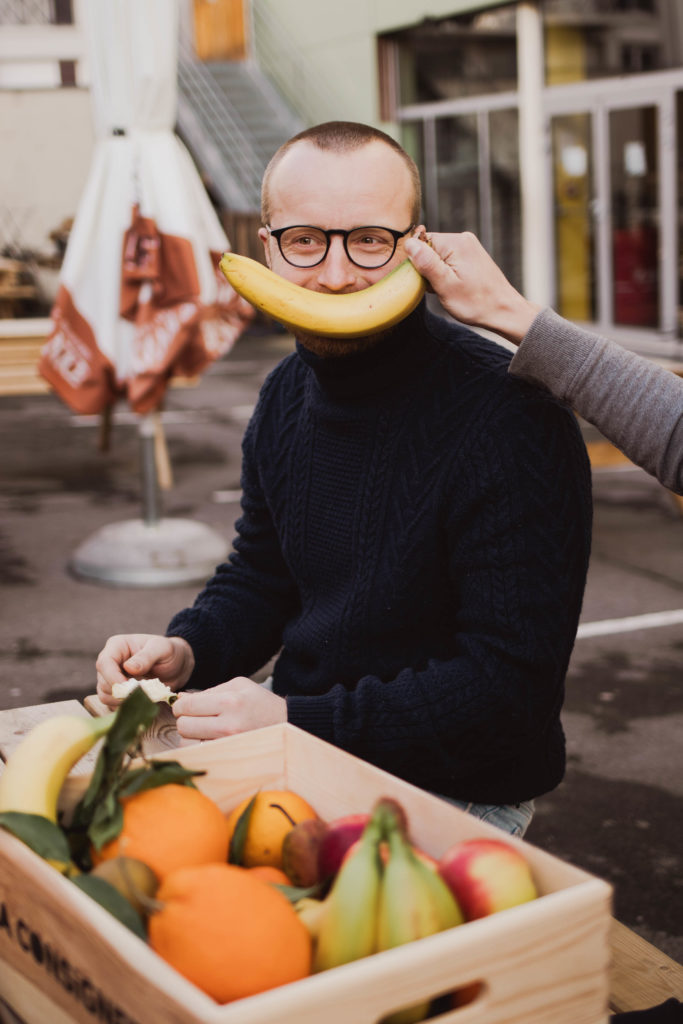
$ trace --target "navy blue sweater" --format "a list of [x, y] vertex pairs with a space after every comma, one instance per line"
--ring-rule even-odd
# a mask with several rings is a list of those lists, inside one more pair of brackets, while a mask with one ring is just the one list
[[585, 449], [573, 414], [555, 400], [508, 374], [509, 353], [465, 328], [428, 314], [423, 304], [372, 351], [339, 359], [318, 359], [300, 348], [281, 362], [266, 380], [243, 442], [243, 499], [233, 551], [189, 608], [174, 617], [166, 633], [187, 638], [197, 661], [188, 687], [205, 688], [237, 675], [251, 675], [279, 650], [273, 678], [275, 692], [287, 698], [289, 721], [424, 788], [457, 798], [488, 803], [512, 803], [538, 796], [559, 784], [565, 769], [565, 746], [560, 720], [565, 675], [576, 631], [586, 577], [591, 533], [590, 473]]

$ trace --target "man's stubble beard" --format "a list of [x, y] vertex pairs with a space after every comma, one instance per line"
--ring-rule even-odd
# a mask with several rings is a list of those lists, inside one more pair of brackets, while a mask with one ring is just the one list
[[374, 334], [361, 337], [349, 338], [331, 338], [296, 332], [296, 338], [306, 350], [321, 358], [336, 358], [349, 356], [367, 351], [373, 348], [391, 332], [391, 328]]

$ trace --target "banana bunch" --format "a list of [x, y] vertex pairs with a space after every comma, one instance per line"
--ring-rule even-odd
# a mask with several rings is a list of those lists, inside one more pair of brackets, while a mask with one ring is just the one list
[[99, 717], [80, 717], [73, 715], [58, 715], [35, 725], [8, 758], [0, 779], [0, 812], [11, 811], [40, 815], [56, 823], [58, 797], [70, 769], [109, 730], [116, 716], [116, 712]]
[[361, 837], [347, 855], [324, 901], [302, 900], [303, 906], [297, 908], [303, 921], [309, 928], [314, 939], [313, 971], [317, 972], [368, 956], [377, 951], [377, 917], [379, 902], [381, 871], [379, 848], [381, 833], [377, 822], [371, 818]]
[[257, 261], [228, 251], [220, 260], [220, 269], [236, 292], [270, 317], [294, 331], [300, 330], [312, 335], [339, 338], [361, 337], [389, 328], [404, 319], [419, 303], [425, 291], [425, 282], [409, 260], [405, 261], [379, 281], [367, 288], [356, 292], [337, 295], [312, 291], [295, 284], [279, 276]]
[[[379, 801], [361, 837], [347, 854], [328, 894], [323, 901], [307, 897], [296, 903], [296, 909], [314, 939], [314, 968], [316, 972], [395, 947], [463, 923], [464, 918], [450, 890], [437, 873], [416, 853], [407, 837], [405, 814], [396, 802], [386, 798]], [[429, 1007], [428, 1003], [392, 1014], [382, 1024], [407, 1024], [424, 1019]]]
[[[384, 868], [380, 890], [377, 924], [377, 938], [378, 950], [386, 950], [464, 923], [464, 918], [450, 890], [438, 874], [416, 854], [397, 821], [388, 825], [387, 843], [389, 856]], [[412, 1024], [425, 1018], [429, 1010], [431, 1000], [397, 1012], [383, 1019], [383, 1024]]]

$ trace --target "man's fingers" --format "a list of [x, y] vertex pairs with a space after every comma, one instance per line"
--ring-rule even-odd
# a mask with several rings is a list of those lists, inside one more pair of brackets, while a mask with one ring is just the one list
[[205, 717], [189, 716], [180, 716], [176, 721], [176, 726], [179, 734], [183, 739], [197, 741], [215, 739], [231, 734], [226, 726], [225, 720], [216, 716]]
[[453, 269], [445, 264], [439, 255], [427, 243], [411, 237], [405, 241], [405, 251], [420, 274], [422, 274], [437, 292], [440, 283], [445, 285], [447, 281], [452, 281]]
[[140, 650], [123, 662], [123, 668], [128, 674], [137, 678], [143, 678], [151, 673], [155, 666], [160, 666], [171, 659], [173, 651], [168, 638], [155, 637], [146, 641]]

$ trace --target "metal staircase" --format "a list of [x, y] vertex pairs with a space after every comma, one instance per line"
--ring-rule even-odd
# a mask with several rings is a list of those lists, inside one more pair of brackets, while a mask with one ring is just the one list
[[305, 123], [292, 111], [254, 61], [202, 63], [195, 58], [189, 46], [181, 42], [178, 75], [178, 130], [203, 172], [207, 185], [221, 205], [236, 213], [254, 213], [259, 210], [261, 180], [268, 161], [279, 145], [304, 127]]

